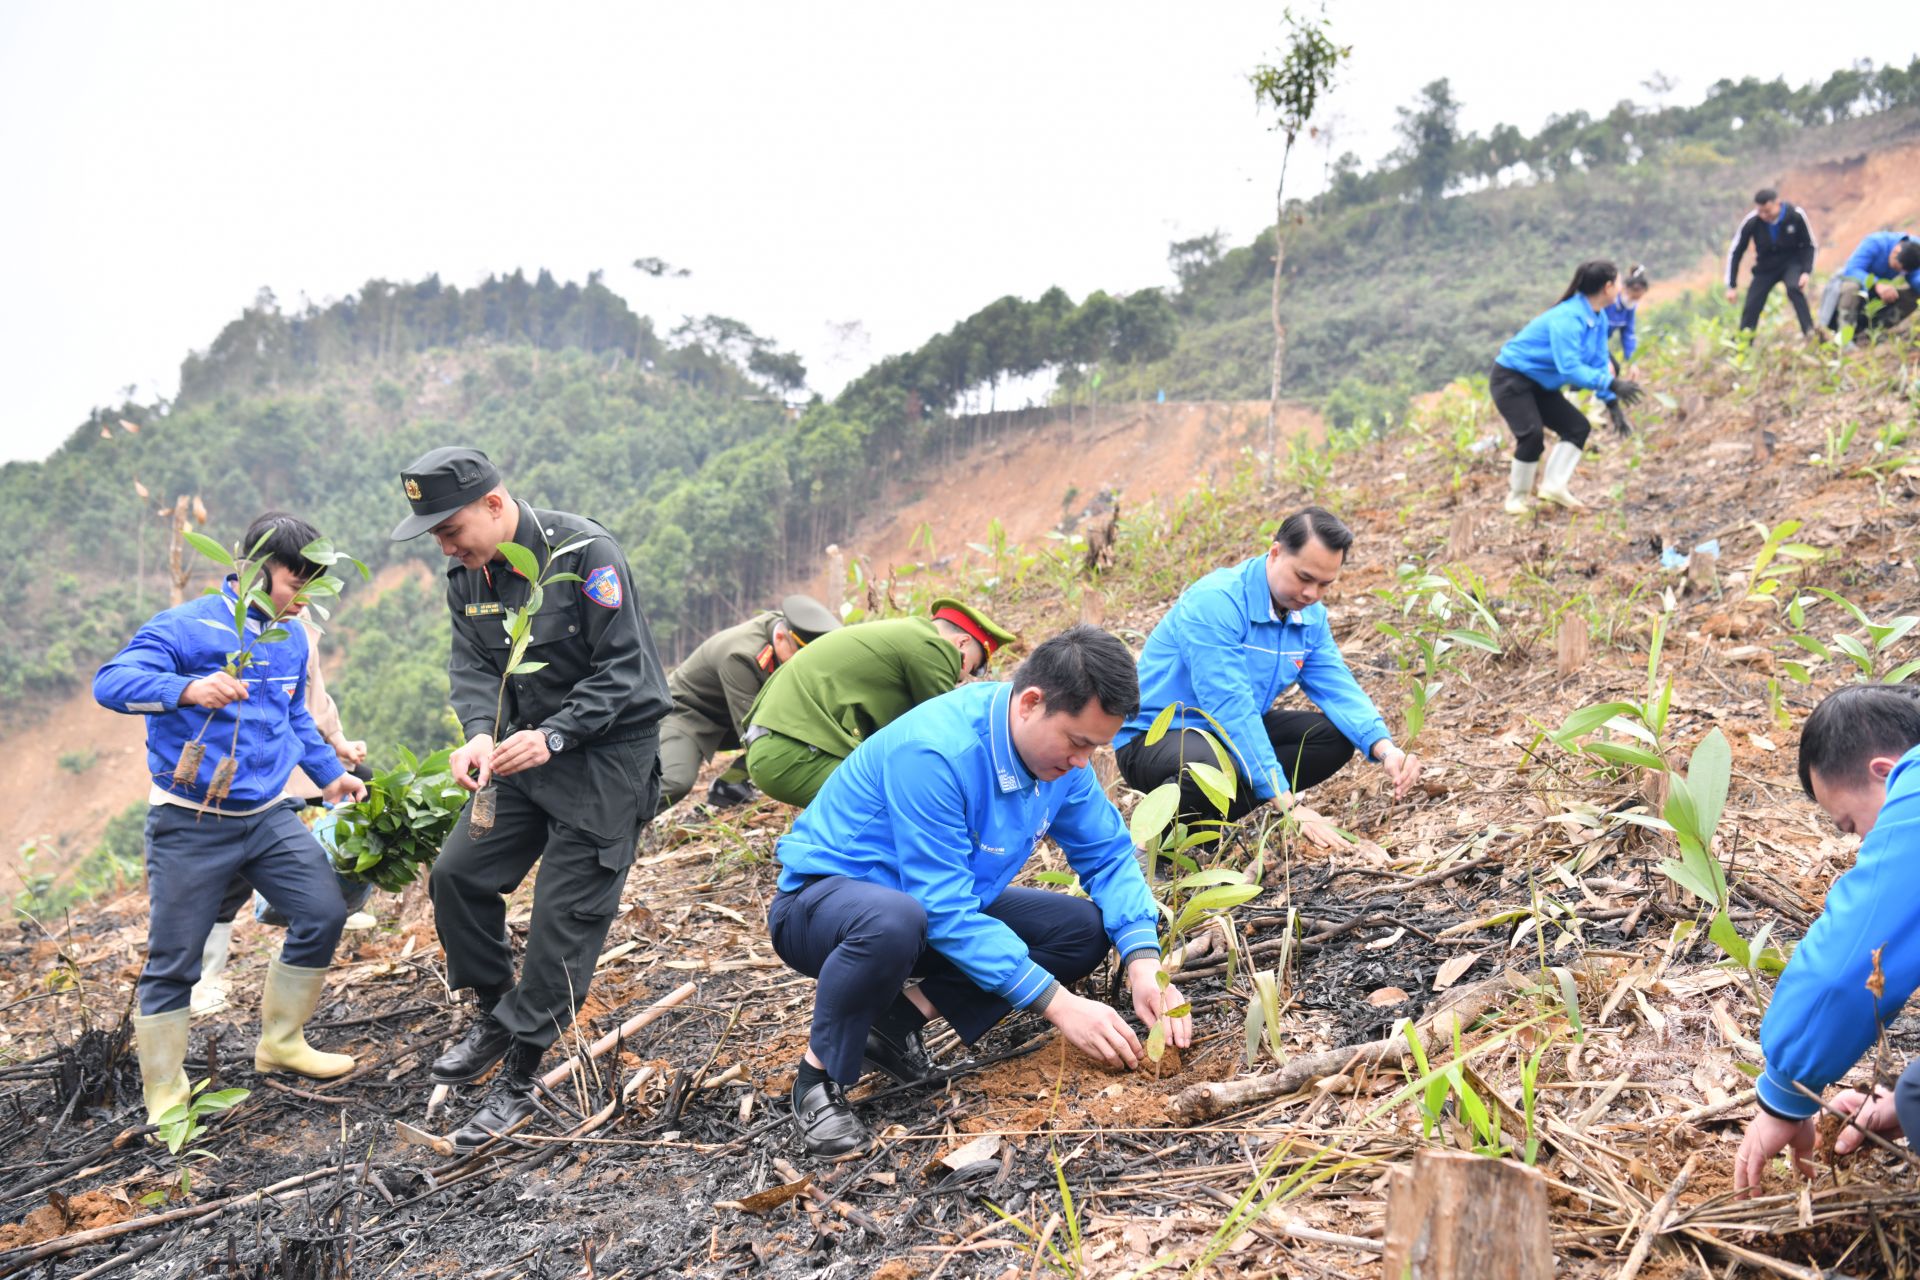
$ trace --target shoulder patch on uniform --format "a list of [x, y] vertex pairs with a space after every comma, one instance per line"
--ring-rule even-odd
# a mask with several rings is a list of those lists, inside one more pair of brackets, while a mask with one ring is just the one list
[[586, 576], [581, 588], [584, 595], [598, 605], [611, 609], [619, 609], [623, 601], [623, 593], [619, 575], [612, 564], [599, 566]]

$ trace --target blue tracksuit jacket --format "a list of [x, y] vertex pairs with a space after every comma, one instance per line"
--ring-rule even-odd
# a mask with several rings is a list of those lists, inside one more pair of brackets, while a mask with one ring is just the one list
[[1637, 305], [1627, 302], [1622, 295], [1601, 313], [1607, 323], [1610, 343], [1612, 334], [1619, 333], [1622, 343], [1623, 361], [1630, 361], [1637, 348], [1637, 336], [1636, 327]]
[[[1897, 244], [1912, 237], [1906, 234], [1890, 231], [1869, 234], [1852, 253], [1839, 274], [1865, 282], [1890, 282], [1900, 274], [1889, 263], [1890, 254]], [[1911, 287], [1920, 293], [1920, 268], [1905, 276]]]
[[[1819, 1107], [1793, 1087], [1795, 1080], [1817, 1094], [1842, 1077], [1874, 1045], [1880, 1025], [1891, 1023], [1920, 982], [1920, 892], [1915, 889], [1915, 861], [1920, 858], [1920, 746], [1905, 753], [1888, 779], [1884, 803], [1874, 827], [1861, 844], [1854, 867], [1838, 878], [1827, 895], [1825, 907], [1793, 954], [1778, 983], [1759, 1032], [1767, 1067], [1757, 1083], [1760, 1099], [1769, 1110], [1786, 1117], [1811, 1117]], [[1866, 988], [1875, 949], [1880, 949], [1885, 994], [1877, 1000]]]
[[1088, 766], [1046, 783], [1033, 778], [1010, 741], [1009, 714], [1012, 689], [1009, 683], [975, 683], [922, 703], [869, 737], [840, 765], [777, 846], [781, 891], [796, 891], [812, 878], [841, 875], [907, 893], [926, 910], [928, 942], [977, 986], [1023, 1008], [1054, 986], [1053, 977], [1033, 962], [1024, 943], [1007, 925], [982, 913], [1018, 874], [1045, 835], [1054, 838], [1102, 915], [1108, 935], [1123, 958], [1142, 951], [1158, 953], [1157, 914], [1125, 823]]
[[1609, 329], [1606, 321], [1577, 293], [1532, 320], [1501, 349], [1495, 363], [1526, 376], [1548, 390], [1558, 390], [1570, 385], [1594, 391], [1602, 401], [1611, 401], [1615, 396], [1607, 389], [1613, 377], [1608, 358]]
[[1153, 630], [1139, 661], [1142, 707], [1115, 739], [1120, 747], [1144, 733], [1167, 706], [1183, 704], [1173, 726], [1213, 730], [1193, 709], [1205, 710], [1229, 733], [1242, 775], [1261, 799], [1272, 799], [1282, 770], [1260, 719], [1282, 692], [1297, 683], [1364, 756], [1390, 734], [1375, 705], [1359, 687], [1333, 641], [1324, 605], [1316, 604], [1281, 617], [1276, 614], [1266, 576], [1266, 554], [1210, 573], [1189, 587]]
[[[215, 712], [179, 702], [188, 683], [221, 669], [235, 645], [233, 622], [235, 580], [229, 577], [222, 590], [162, 611], [143, 625], [129, 643], [97, 671], [93, 684], [95, 700], [111, 711], [146, 715], [149, 768], [158, 787], [196, 805], [206, 805], [205, 791], [220, 758], [232, 751], [238, 766], [229, 794], [217, 807], [239, 813], [267, 806], [281, 793], [296, 763], [322, 788], [345, 772], [339, 760], [314, 725], [306, 705], [307, 632], [296, 622], [288, 623], [286, 639], [255, 645], [252, 664], [242, 675], [250, 696]], [[207, 750], [194, 784], [177, 788], [170, 779], [182, 745], [197, 735], [212, 716], [202, 740]], [[257, 609], [249, 609], [247, 628], [256, 635], [266, 620]]]

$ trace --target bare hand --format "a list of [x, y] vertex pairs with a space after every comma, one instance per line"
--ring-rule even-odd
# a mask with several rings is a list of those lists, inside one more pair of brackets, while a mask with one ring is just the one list
[[360, 801], [366, 799], [368, 793], [365, 783], [350, 773], [344, 773], [321, 791], [321, 799], [330, 805], [335, 805], [348, 801]]
[[1404, 797], [1419, 777], [1422, 767], [1418, 754], [1406, 752], [1388, 742], [1382, 745], [1381, 765], [1394, 784], [1396, 800]]
[[477, 792], [489, 784], [493, 772], [491, 760], [494, 749], [494, 742], [490, 735], [480, 734], [470, 738], [449, 757], [449, 768], [455, 781], [466, 790]]
[[1735, 1189], [1740, 1196], [1750, 1196], [1758, 1189], [1768, 1164], [1774, 1156], [1791, 1146], [1795, 1166], [1802, 1175], [1810, 1178], [1815, 1173], [1811, 1160], [1816, 1138], [1813, 1119], [1783, 1120], [1762, 1110], [1749, 1122], [1736, 1158]]
[[1797, 287], [1803, 291], [1806, 289], [1810, 281], [1810, 273], [1802, 273], [1798, 281]]
[[544, 731], [537, 729], [524, 729], [513, 734], [494, 749], [491, 761], [491, 771], [494, 776], [505, 777], [544, 765], [551, 757]]
[[[1162, 989], [1155, 978], [1161, 966], [1157, 957], [1141, 957], [1128, 965], [1128, 982], [1132, 991], [1135, 1014], [1149, 1030], [1172, 1010], [1185, 1003], [1175, 986], [1170, 983]], [[1190, 1013], [1168, 1020], [1168, 1041], [1183, 1050], [1191, 1044], [1192, 1026]]]
[[333, 744], [334, 749], [343, 766], [352, 769], [363, 763], [368, 755], [367, 745], [364, 740], [347, 740], [343, 738], [336, 740]]
[[1350, 842], [1331, 821], [1304, 805], [1296, 803], [1288, 812], [1294, 819], [1302, 836], [1311, 843], [1323, 849], [1333, 849], [1347, 847]]
[[1730, 286], [1726, 291], [1725, 297], [1728, 302], [1736, 300], [1738, 293], [1737, 288]]
[[1061, 1030], [1069, 1043], [1082, 1052], [1110, 1066], [1132, 1068], [1138, 1064], [1142, 1050], [1138, 1039], [1119, 1014], [1107, 1005], [1075, 995], [1064, 988], [1056, 992], [1042, 1015]]
[[248, 699], [249, 693], [245, 683], [224, 671], [218, 671], [210, 675], [193, 681], [183, 690], [180, 700], [182, 704], [191, 705], [217, 710], [233, 702]]
[[1841, 1130], [1834, 1147], [1835, 1155], [1846, 1155], [1863, 1145], [1866, 1140], [1861, 1130], [1886, 1135], [1899, 1135], [1902, 1129], [1892, 1094], [1884, 1089], [1877, 1090], [1871, 1098], [1857, 1090], [1848, 1089], [1835, 1096], [1831, 1103], [1832, 1108], [1854, 1120]]

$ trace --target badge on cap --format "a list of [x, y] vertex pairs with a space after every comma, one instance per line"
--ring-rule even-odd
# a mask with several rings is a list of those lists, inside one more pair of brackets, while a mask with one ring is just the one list
[[610, 609], [619, 609], [623, 601], [622, 587], [616, 569], [610, 564], [595, 569], [587, 576], [582, 585], [582, 592], [595, 603]]
[[411, 477], [407, 477], [404, 482], [405, 495], [411, 500], [419, 500], [422, 495], [418, 481]]

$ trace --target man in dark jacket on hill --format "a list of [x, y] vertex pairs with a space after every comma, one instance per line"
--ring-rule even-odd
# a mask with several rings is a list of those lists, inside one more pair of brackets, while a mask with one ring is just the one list
[[1753, 330], [1775, 284], [1784, 284], [1804, 337], [1813, 335], [1813, 319], [1805, 292], [1815, 260], [1816, 242], [1802, 210], [1780, 199], [1776, 190], [1764, 187], [1754, 194], [1754, 208], [1739, 222], [1729, 246], [1726, 277], [1728, 302], [1737, 296], [1737, 276], [1740, 263], [1749, 244], [1754, 250], [1754, 264], [1740, 323], [1741, 331]]

